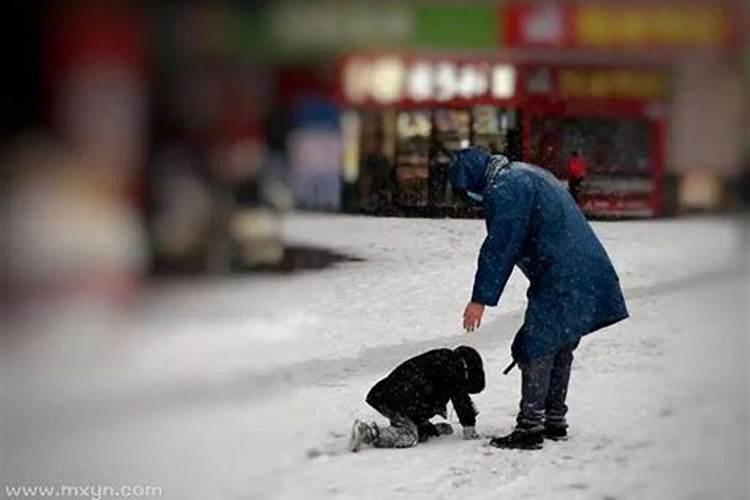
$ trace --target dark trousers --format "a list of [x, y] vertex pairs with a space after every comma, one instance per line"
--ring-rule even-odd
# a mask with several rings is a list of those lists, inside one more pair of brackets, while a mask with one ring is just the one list
[[557, 352], [519, 364], [522, 374], [522, 396], [519, 413], [517, 417], [517, 427], [522, 430], [533, 431], [539, 431], [543, 429], [545, 424], [551, 426], [567, 427], [566, 416], [568, 408], [565, 403], [566, 399], [574, 350], [578, 346], [578, 342], [561, 347]]
[[569, 190], [571, 195], [577, 204], [579, 202], [580, 195], [582, 188], [583, 178], [574, 178], [568, 180]]

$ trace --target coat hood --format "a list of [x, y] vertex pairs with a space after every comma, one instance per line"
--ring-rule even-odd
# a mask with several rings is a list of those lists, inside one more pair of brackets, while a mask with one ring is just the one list
[[457, 151], [453, 156], [453, 160], [449, 169], [448, 175], [452, 186], [457, 189], [461, 189], [478, 194], [482, 194], [489, 181], [498, 171], [506, 166], [510, 163], [508, 159], [501, 155], [495, 155], [491, 156], [480, 148], [472, 147]]
[[450, 182], [454, 188], [461, 189], [478, 193], [482, 193], [486, 184], [484, 179], [489, 156], [487, 153], [477, 148], [467, 148], [459, 150], [455, 153], [448, 173]]
[[482, 359], [480, 355], [474, 348], [467, 346], [460, 346], [453, 350], [457, 356], [462, 360], [466, 368], [466, 387], [468, 393], [475, 394], [481, 392], [485, 387], [485, 376]]

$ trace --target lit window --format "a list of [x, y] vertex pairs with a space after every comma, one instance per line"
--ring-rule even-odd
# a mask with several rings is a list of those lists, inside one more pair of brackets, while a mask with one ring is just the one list
[[373, 98], [382, 103], [391, 103], [399, 100], [402, 96], [402, 92], [405, 76], [405, 69], [403, 64], [398, 58], [392, 57], [378, 59], [372, 66], [371, 93]]
[[371, 82], [371, 69], [369, 64], [366, 60], [358, 59], [352, 59], [345, 65], [343, 79], [344, 91], [348, 100], [356, 103], [364, 101], [369, 97]]
[[496, 98], [505, 99], [513, 97], [515, 90], [515, 86], [516, 72], [514, 67], [509, 65], [498, 65], [493, 68], [492, 83], [492, 95]]
[[410, 70], [407, 83], [407, 94], [410, 99], [417, 101], [422, 101], [430, 99], [433, 93], [433, 72], [431, 66], [427, 63], [422, 62], [414, 65]]

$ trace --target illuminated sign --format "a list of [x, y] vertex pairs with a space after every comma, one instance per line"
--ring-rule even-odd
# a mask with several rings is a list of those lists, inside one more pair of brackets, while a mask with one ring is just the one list
[[582, 5], [578, 7], [575, 22], [575, 40], [578, 45], [590, 47], [611, 46], [637, 47], [715, 47], [724, 45], [730, 34], [729, 21], [725, 11], [718, 5], [645, 5], [612, 6], [602, 5]]
[[527, 2], [513, 1], [505, 4], [499, 12], [503, 45], [602, 49], [680, 49], [691, 48], [726, 49], [736, 44], [732, 14], [726, 3], [697, 0], [676, 3], [648, 2], [630, 2], [611, 0], [602, 2]]
[[617, 99], [647, 101], [658, 101], [666, 97], [669, 91], [669, 80], [666, 73], [647, 68], [587, 67], [543, 67], [527, 68], [524, 74], [525, 97], [530, 98], [585, 99]]
[[665, 96], [667, 91], [667, 82], [663, 74], [656, 72], [643, 71], [627, 69], [595, 69], [591, 70], [569, 69], [561, 69], [558, 74], [558, 92], [562, 98], [614, 98], [637, 99], [657, 99]]
[[402, 101], [410, 101], [415, 103], [444, 102], [482, 98], [509, 99], [515, 95], [516, 72], [514, 67], [506, 64], [490, 64], [482, 62], [459, 62], [443, 60], [420, 60], [406, 61], [394, 56], [384, 56], [376, 58], [350, 58], [343, 68], [343, 94], [349, 102], [357, 104], [368, 102], [380, 104], [390, 104]]

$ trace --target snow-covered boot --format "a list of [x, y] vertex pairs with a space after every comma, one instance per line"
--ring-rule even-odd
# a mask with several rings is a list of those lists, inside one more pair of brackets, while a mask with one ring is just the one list
[[525, 449], [530, 450], [542, 448], [544, 438], [542, 429], [533, 431], [517, 428], [510, 434], [505, 436], [492, 438], [489, 444], [494, 447], [506, 449]]
[[357, 452], [364, 446], [369, 446], [373, 444], [377, 438], [378, 432], [378, 426], [374, 423], [369, 423], [356, 419], [353, 425], [349, 445], [350, 452]]

